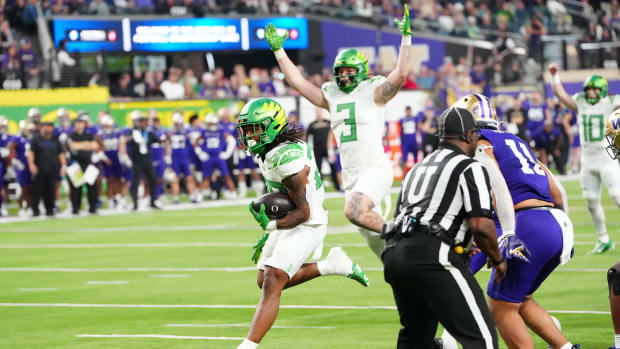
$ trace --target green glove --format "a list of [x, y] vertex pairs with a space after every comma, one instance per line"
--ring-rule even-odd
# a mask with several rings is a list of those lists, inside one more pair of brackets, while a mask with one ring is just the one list
[[270, 23], [265, 28], [265, 37], [269, 44], [272, 51], [276, 51], [282, 48], [283, 42], [288, 38], [288, 32], [282, 36], [278, 35], [278, 34], [274, 25]]
[[266, 230], [268, 225], [270, 221], [265, 212], [265, 205], [261, 203], [260, 212], [256, 212], [253, 208], [253, 204], [254, 202], [252, 201], [249, 206], [249, 209], [254, 218], [259, 224], [263, 230]]
[[411, 29], [409, 12], [407, 4], [405, 4], [404, 7], [404, 11], [403, 18], [402, 20], [394, 19], [395, 23], [401, 32], [403, 36], [412, 36], [412, 32]]
[[259, 260], [262, 253], [263, 248], [269, 236], [269, 233], [264, 233], [262, 237], [259, 240], [256, 245], [253, 246], [254, 252], [251, 258], [255, 265], [258, 261]]

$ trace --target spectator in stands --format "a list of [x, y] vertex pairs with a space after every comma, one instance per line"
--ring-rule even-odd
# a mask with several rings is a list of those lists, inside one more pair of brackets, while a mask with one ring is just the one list
[[1, 51], [5, 52], [9, 45], [15, 41], [14, 38], [13, 33], [10, 27], [10, 24], [8, 20], [2, 20], [0, 23], [0, 38], [3, 50]]
[[25, 0], [16, 0], [12, 5], [6, 6], [4, 13], [8, 19], [10, 23], [11, 28], [23, 29], [22, 17], [25, 7]]
[[182, 99], [185, 97], [185, 89], [183, 84], [179, 80], [181, 76], [181, 69], [173, 66], [168, 70], [168, 79], [162, 82], [160, 86], [161, 91], [165, 97], [165, 98], [169, 100]]
[[74, 83], [74, 78], [73, 68], [76, 64], [76, 60], [72, 59], [66, 49], [66, 40], [61, 40], [58, 47], [57, 58], [60, 70], [60, 79], [59, 84], [62, 86], [72, 86]]
[[[287, 93], [287, 89], [285, 84], [284, 81], [284, 75], [280, 70], [278, 67], [273, 67], [271, 71], [272, 83], [275, 89], [275, 94], [278, 95], [284, 95]], [[325, 81], [327, 80], [322, 80]]]
[[26, 87], [31, 88], [40, 87], [42, 83], [42, 78], [40, 75], [40, 69], [35, 52], [32, 49], [32, 45], [31, 41], [27, 38], [23, 38], [20, 43], [21, 43], [21, 47], [18, 53], [19, 59], [21, 64], [24, 71], [25, 78], [26, 82]]
[[145, 92], [144, 96], [148, 98], [153, 97], [163, 97], [163, 94], [160, 89], [159, 84], [156, 80], [156, 74], [152, 71], [148, 71], [144, 74], [144, 78]]
[[208, 72], [204, 72], [202, 76], [200, 84], [196, 86], [196, 90], [198, 94], [202, 97], [210, 98], [214, 98], [216, 96], [216, 92], [215, 79], [213, 74]]
[[112, 11], [109, 4], [104, 0], [91, 0], [91, 1], [88, 6], [88, 13], [91, 14], [99, 16], [108, 16], [110, 15]]
[[37, 27], [37, 22], [36, 22], [38, 15], [36, 8], [36, 3], [37, 5], [38, 0], [28, 0], [27, 4], [26, 4], [22, 13], [22, 17], [21, 22], [22, 20], [23, 29], [31, 34], [36, 33]]
[[258, 86], [262, 97], [263, 96], [267, 96], [271, 97], [276, 95], [276, 89], [273, 83], [270, 78], [269, 73], [266, 69], [262, 69], [259, 74], [259, 81]]
[[131, 77], [129, 73], [123, 73], [118, 80], [117, 84], [113, 85], [110, 89], [110, 93], [113, 97], [117, 97], [134, 98], [139, 96], [134, 90], [134, 85], [132, 82]]
[[153, 1], [154, 0], [131, 0], [134, 1], [135, 12], [143, 14], [149, 14], [154, 12], [155, 7]]
[[420, 71], [417, 77], [416, 82], [419, 88], [425, 90], [433, 90], [436, 80], [436, 78], [433, 70], [428, 68], [424, 63], [420, 67]]
[[61, 3], [62, 5], [63, 11], [67, 11], [67, 13], [70, 13], [76, 15], [84, 15], [89, 13], [88, 8], [88, 1], [86, 0], [75, 0], [73, 1], [69, 1], [68, 4], [65, 4], [61, 1], [56, 1], [57, 3]]
[[231, 10], [236, 12], [239, 14], [255, 14], [257, 13], [257, 9], [254, 5], [250, 5], [248, 1], [249, 0], [237, 0], [235, 4], [231, 5]]
[[7, 89], [20, 89], [25, 86], [23, 71], [19, 58], [17, 48], [15, 43], [12, 43], [8, 48], [7, 52], [2, 55], [2, 67], [3, 79], [2, 88]]
[[510, 68], [505, 70], [504, 73], [504, 77], [503, 81], [508, 84], [515, 83], [521, 81], [523, 74], [523, 73], [520, 62], [516, 59], [514, 59], [511, 63]]
[[241, 83], [242, 80], [240, 78], [237, 74], [233, 74], [230, 78], [230, 87], [232, 96], [242, 99], [248, 98], [250, 94], [250, 90], [248, 86], [245, 84]]
[[542, 13], [536, 13], [531, 19], [529, 24], [526, 28], [526, 33], [525, 37], [528, 47], [528, 56], [533, 59], [537, 62], [542, 62], [542, 44], [541, 37], [546, 34], [547, 31], [545, 25], [543, 24]]

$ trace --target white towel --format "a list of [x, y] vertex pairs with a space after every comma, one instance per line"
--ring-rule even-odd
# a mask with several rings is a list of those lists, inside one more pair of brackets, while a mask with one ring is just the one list
[[573, 227], [572, 223], [569, 218], [562, 210], [556, 209], [549, 210], [556, 219], [558, 223], [562, 227], [563, 241], [563, 246], [562, 253], [560, 257], [560, 265], [566, 264], [571, 258], [571, 252], [573, 247], [574, 241]]

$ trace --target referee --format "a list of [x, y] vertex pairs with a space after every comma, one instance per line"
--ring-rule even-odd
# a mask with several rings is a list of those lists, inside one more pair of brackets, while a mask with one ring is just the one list
[[496, 282], [503, 279], [506, 272], [506, 265], [497, 246], [495, 225], [492, 219], [492, 202], [488, 175], [482, 165], [473, 159], [479, 134], [471, 113], [465, 109], [450, 108], [441, 115], [439, 122], [439, 148], [430, 154], [407, 174], [397, 201], [394, 222], [384, 225], [382, 235], [386, 240], [386, 248], [382, 255], [385, 279], [392, 287], [402, 326], [399, 334], [397, 348], [434, 348], [434, 338], [439, 322], [467, 349], [480, 348], [491, 349], [498, 348], [497, 334], [481, 288], [467, 267], [466, 261], [473, 238], [480, 249], [490, 257], [489, 263], [495, 267]]

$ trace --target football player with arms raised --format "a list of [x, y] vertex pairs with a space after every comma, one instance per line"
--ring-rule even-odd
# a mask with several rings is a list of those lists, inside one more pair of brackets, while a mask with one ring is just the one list
[[272, 24], [267, 25], [265, 35], [282, 71], [290, 85], [313, 104], [331, 112], [328, 117], [338, 145], [341, 158], [343, 184], [346, 198], [344, 212], [349, 221], [358, 226], [368, 245], [379, 258], [385, 243], [378, 237], [384, 222], [381, 213], [381, 201], [389, 202], [389, 192], [393, 179], [392, 163], [384, 152], [382, 141], [386, 111], [385, 104], [394, 97], [404, 82], [410, 71], [409, 56], [412, 35], [408, 8], [405, 4], [403, 20], [395, 20], [403, 36], [396, 68], [386, 77], [380, 76], [368, 77], [368, 61], [358, 50], [350, 49], [340, 52], [335, 59], [333, 67], [334, 81], [326, 82], [320, 89], [305, 78], [283, 50], [282, 45], [288, 35], [280, 36]]
[[577, 93], [570, 97], [560, 82], [557, 63], [549, 66], [549, 71], [552, 77], [552, 90], [563, 105], [577, 113], [577, 122], [579, 129], [579, 136], [581, 143], [581, 186], [591, 218], [598, 236], [598, 241], [590, 254], [599, 254], [613, 249], [614, 245], [607, 232], [605, 222], [605, 216], [601, 202], [601, 191], [603, 183], [607, 188], [609, 193], [616, 205], [620, 206], [620, 165], [605, 155], [603, 149], [606, 145], [604, 138], [604, 127], [607, 119], [614, 110], [620, 107], [620, 97], [616, 95], [608, 95], [608, 83], [604, 77], [597, 75], [590, 76], [583, 84], [583, 92]]
[[323, 240], [326, 234], [328, 217], [323, 205], [325, 190], [315, 162], [313, 152], [302, 139], [304, 133], [293, 123], [289, 124], [286, 120], [285, 111], [279, 103], [269, 98], [262, 98], [246, 104], [240, 113], [237, 128], [238, 141], [241, 149], [258, 158], [259, 166], [270, 192], [277, 191], [288, 196], [294, 205], [294, 209], [283, 217], [275, 220], [268, 220], [263, 203], [258, 210], [253, 209], [254, 202], [250, 203], [250, 211], [265, 233], [256, 246], [252, 260], [257, 263], [258, 271], [257, 283], [262, 290], [262, 295], [256, 310], [248, 336], [238, 347], [238, 349], [256, 348], [274, 322], [278, 312], [282, 290], [302, 283], [319, 276], [328, 275], [341, 275], [349, 277], [368, 287], [368, 279], [360, 267], [352, 261], [340, 247], [333, 247], [325, 260], [312, 263], [305, 263], [310, 256], [314, 258], [320, 257]]

